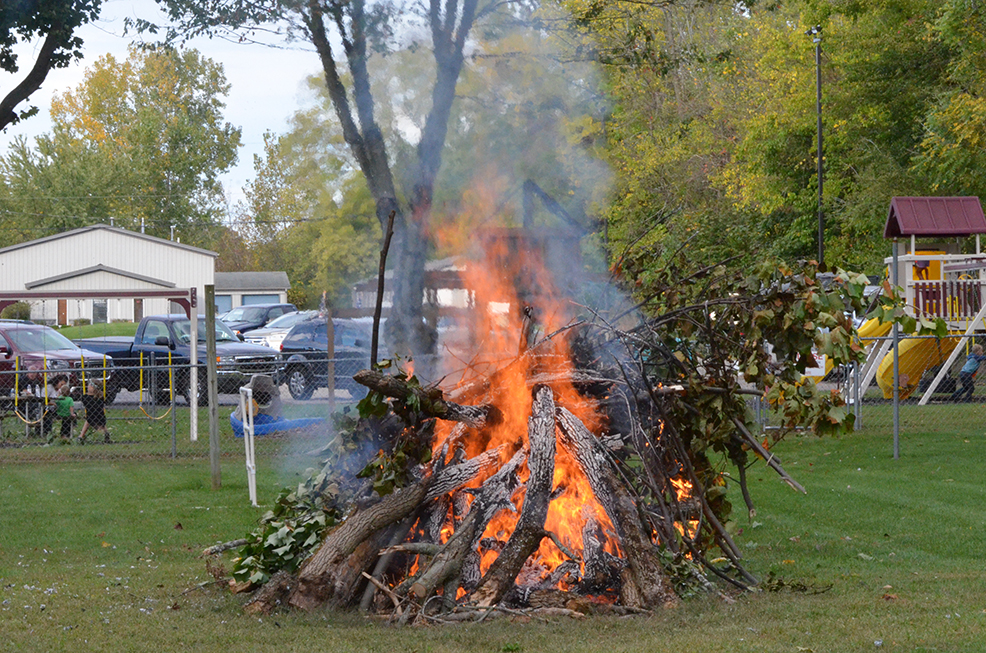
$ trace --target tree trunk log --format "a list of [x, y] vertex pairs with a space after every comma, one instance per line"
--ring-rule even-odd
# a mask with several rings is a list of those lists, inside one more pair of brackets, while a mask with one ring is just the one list
[[[386, 538], [380, 543], [370, 536], [390, 525], [405, 518], [421, 504], [425, 497], [432, 477], [427, 476], [419, 482], [388, 495], [379, 502], [350, 516], [336, 529], [329, 534], [314, 555], [305, 562], [298, 573], [298, 583], [291, 595], [291, 604], [306, 609], [310, 609], [329, 599], [337, 599], [338, 590], [344, 591], [349, 588], [338, 586], [337, 580], [352, 575], [355, 584], [366, 567], [360, 567], [358, 562], [367, 556], [371, 561], [386, 544]], [[359, 548], [360, 554], [349, 559]]]
[[502, 421], [502, 413], [493, 405], [465, 406], [444, 400], [441, 390], [436, 388], [428, 389], [412, 386], [397, 377], [370, 370], [361, 370], [354, 375], [354, 380], [376, 392], [404, 401], [413, 396], [417, 399], [423, 414], [429, 416], [463, 423], [477, 429], [495, 425]]
[[531, 415], [528, 422], [528, 439], [530, 446], [528, 465], [530, 472], [520, 517], [505, 547], [497, 557], [473, 595], [473, 600], [478, 606], [487, 607], [497, 604], [514, 584], [515, 579], [527, 559], [538, 547], [545, 534], [544, 527], [550, 499], [554, 470], [556, 428], [554, 415], [555, 407], [552, 391], [546, 386], [537, 386], [534, 391], [534, 398]]
[[419, 600], [428, 597], [439, 585], [443, 585], [451, 578], [457, 576], [461, 573], [463, 563], [469, 552], [475, 548], [487, 524], [498, 511], [513, 506], [509, 499], [517, 485], [516, 473], [526, 458], [526, 451], [522, 448], [511, 459], [483, 484], [468, 513], [427, 569], [423, 572], [411, 586], [410, 590]]
[[574, 414], [564, 408], [559, 408], [557, 418], [562, 437], [561, 442], [586, 473], [594, 494], [603, 506], [612, 522], [617, 529], [621, 545], [627, 559], [629, 573], [624, 574], [621, 602], [629, 607], [649, 609], [660, 606], [675, 606], [678, 601], [661, 563], [657, 550], [644, 529], [635, 504], [608, 462], [596, 449], [595, 437]]
[[486, 451], [462, 463], [445, 467], [436, 475], [425, 496], [425, 501], [435, 499], [458, 489], [477, 476], [494, 470], [500, 464], [500, 456], [506, 452], [506, 445], [501, 445], [500, 447]]

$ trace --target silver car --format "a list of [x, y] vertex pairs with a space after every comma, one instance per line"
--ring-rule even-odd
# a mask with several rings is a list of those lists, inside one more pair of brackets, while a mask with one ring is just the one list
[[318, 317], [318, 311], [310, 310], [306, 311], [297, 311], [285, 314], [271, 321], [264, 327], [243, 333], [245, 342], [267, 346], [279, 351], [281, 343], [291, 329], [297, 324]]

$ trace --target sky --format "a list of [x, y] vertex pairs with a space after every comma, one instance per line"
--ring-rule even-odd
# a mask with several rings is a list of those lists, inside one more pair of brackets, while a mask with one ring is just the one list
[[[242, 145], [239, 150], [237, 165], [222, 178], [228, 196], [233, 203], [243, 198], [242, 187], [253, 175], [253, 154], [263, 154], [263, 135], [265, 131], [284, 132], [294, 111], [305, 103], [308, 96], [304, 83], [306, 77], [321, 72], [315, 49], [303, 43], [288, 43], [271, 38], [279, 47], [234, 43], [220, 39], [199, 38], [189, 43], [206, 56], [223, 65], [231, 90], [226, 99], [225, 120], [242, 129]], [[65, 68], [51, 71], [42, 86], [21, 109], [28, 105], [38, 106], [40, 114], [0, 131], [0, 153], [17, 137], [22, 135], [30, 141], [51, 128], [49, 112], [51, 98], [82, 83], [85, 70], [101, 56], [110, 53], [119, 60], [124, 60], [135, 35], [124, 36], [124, 19], [128, 17], [164, 20], [153, 0], [105, 0], [99, 20], [80, 29], [77, 34], [83, 38], [83, 59]], [[40, 40], [19, 52], [21, 70], [16, 76], [0, 72], [0, 94], [4, 94], [20, 81], [33, 64], [35, 49], [40, 45]]]

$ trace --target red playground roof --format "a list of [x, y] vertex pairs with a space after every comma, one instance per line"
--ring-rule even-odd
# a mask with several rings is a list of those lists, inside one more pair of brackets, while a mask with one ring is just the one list
[[891, 203], [889, 213], [884, 231], [884, 238], [891, 238], [903, 236], [925, 236], [958, 237], [986, 233], [986, 221], [980, 201], [978, 197], [893, 197]]

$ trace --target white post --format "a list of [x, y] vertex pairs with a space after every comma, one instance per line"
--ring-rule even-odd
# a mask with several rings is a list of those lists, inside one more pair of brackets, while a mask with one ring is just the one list
[[256, 474], [254, 439], [254, 422], [252, 389], [248, 387], [240, 387], [240, 405], [243, 418], [243, 435], [245, 447], [247, 477], [249, 498], [252, 506], [257, 507]]

